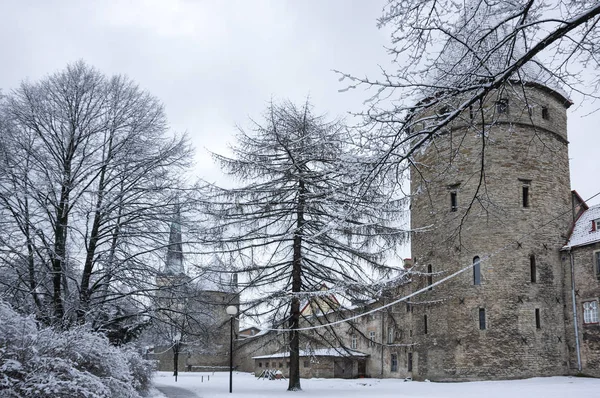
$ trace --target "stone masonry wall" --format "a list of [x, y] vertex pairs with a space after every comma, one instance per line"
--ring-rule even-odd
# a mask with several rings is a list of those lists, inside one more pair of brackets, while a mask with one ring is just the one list
[[[497, 379], [563, 374], [567, 372], [567, 355], [565, 342], [563, 280], [564, 275], [559, 253], [569, 227], [570, 191], [565, 102], [560, 98], [536, 87], [524, 87], [527, 103], [518, 91], [524, 88], [508, 86], [504, 91], [494, 93], [483, 103], [484, 123], [476, 119], [481, 110], [473, 109], [474, 119], [466, 115], [414, 156], [415, 166], [411, 173], [411, 192], [412, 251], [416, 272], [427, 272], [429, 265], [434, 273], [433, 281], [473, 264], [474, 258], [479, 257], [481, 264], [481, 284], [474, 284], [473, 270], [469, 269], [455, 278], [416, 297], [412, 312], [413, 373], [414, 379], [451, 380]], [[429, 278], [419, 277], [410, 284], [412, 292], [427, 285]], [[497, 99], [508, 99], [508, 113], [498, 113]], [[451, 191], [458, 197], [456, 212], [451, 209]], [[484, 310], [485, 329], [480, 329], [480, 309]], [[527, 208], [523, 202], [523, 186], [528, 188]], [[531, 276], [531, 262], [535, 262], [535, 280]], [[541, 107], [548, 109], [548, 119], [543, 118]]]
[[[584, 323], [583, 308], [583, 302], [600, 300], [600, 281], [594, 269], [594, 257], [600, 250], [600, 242], [593, 244], [572, 249], [575, 280], [575, 296], [582, 368], [582, 374], [600, 377], [600, 323]], [[569, 355], [569, 366], [573, 374], [577, 371], [577, 357], [573, 321], [571, 275], [570, 269], [571, 261], [569, 252], [563, 252], [563, 264], [565, 271], [566, 286], [565, 290], [566, 314], [565, 320]]]

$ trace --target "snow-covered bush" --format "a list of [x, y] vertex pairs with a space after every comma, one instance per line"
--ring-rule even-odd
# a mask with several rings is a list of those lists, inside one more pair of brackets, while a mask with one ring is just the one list
[[49, 328], [39, 330], [32, 317], [23, 317], [12, 310], [7, 304], [0, 302], [0, 396], [17, 397], [36, 397], [137, 398], [148, 389], [152, 372], [152, 363], [144, 360], [132, 348], [122, 349], [110, 345], [107, 338], [100, 334], [90, 332], [82, 327], [66, 331], [59, 331]]

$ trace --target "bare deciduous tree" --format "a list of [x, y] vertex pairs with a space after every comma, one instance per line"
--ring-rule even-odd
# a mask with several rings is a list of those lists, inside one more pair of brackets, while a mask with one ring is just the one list
[[177, 192], [183, 186], [181, 172], [190, 164], [191, 152], [184, 137], [169, 137], [163, 108], [159, 101], [124, 76], [108, 77], [81, 61], [36, 83], [24, 82], [1, 103], [2, 131], [0, 178], [0, 209], [7, 227], [2, 233], [0, 245], [4, 253], [2, 267], [7, 267], [14, 279], [6, 288], [20, 292], [23, 298], [30, 299], [38, 314], [49, 323], [66, 325], [76, 319], [80, 322], [106, 320], [107, 309], [124, 297], [133, 298], [142, 290], [151, 288], [153, 266], [163, 254], [175, 196], [185, 198]]
[[[447, 127], [487, 99], [496, 90], [510, 90], [519, 93], [519, 86], [535, 83], [547, 86], [565, 95], [576, 93], [596, 99], [600, 78], [597, 72], [600, 37], [600, 5], [594, 0], [572, 1], [537, 1], [471, 0], [457, 3], [451, 0], [429, 0], [405, 1], [389, 0], [377, 25], [391, 30], [391, 45], [388, 50], [395, 65], [393, 72], [384, 71], [380, 79], [358, 78], [347, 73], [338, 72], [342, 78], [352, 81], [346, 89], [365, 87], [374, 91], [364, 115], [368, 122], [382, 125], [370, 139], [383, 149], [382, 165], [391, 165], [404, 172], [414, 153], [444, 132]], [[432, 116], [431, 109], [445, 110], [440, 114]]]

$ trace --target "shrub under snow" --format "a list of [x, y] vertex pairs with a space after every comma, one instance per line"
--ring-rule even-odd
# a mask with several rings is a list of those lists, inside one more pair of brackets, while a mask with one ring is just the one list
[[142, 359], [132, 348], [120, 349], [109, 344], [108, 339], [102, 335], [79, 328], [61, 332], [49, 328], [39, 329], [31, 317], [24, 317], [18, 314], [5, 303], [0, 302], [0, 397], [36, 397], [137, 398], [148, 389], [153, 369], [151, 363]]

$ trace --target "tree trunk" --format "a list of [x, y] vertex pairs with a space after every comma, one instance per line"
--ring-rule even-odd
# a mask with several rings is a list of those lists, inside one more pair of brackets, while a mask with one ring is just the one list
[[62, 295], [62, 282], [64, 270], [64, 261], [66, 254], [66, 231], [68, 220], [68, 201], [69, 195], [67, 187], [63, 186], [62, 188], [60, 204], [57, 213], [54, 237], [54, 250], [52, 254], [52, 271], [53, 291], [54, 323], [62, 323], [64, 315], [64, 307]]
[[[300, 375], [299, 334], [297, 330], [299, 325], [300, 311], [300, 302], [298, 296], [293, 296], [291, 304], [289, 321], [290, 335], [290, 370], [288, 391], [296, 391], [301, 390], [300, 379]], [[299, 183], [299, 197], [297, 211], [297, 228], [294, 235], [293, 248], [292, 288], [292, 292], [296, 293], [301, 291], [302, 283], [301, 277], [302, 271], [302, 239], [303, 233], [302, 229], [304, 222], [305, 192], [305, 186], [302, 180]]]
[[91, 295], [90, 282], [94, 264], [94, 259], [99, 238], [100, 228], [104, 213], [102, 210], [105, 185], [104, 187], [106, 169], [106, 165], [104, 165], [101, 172], [98, 188], [97, 200], [89, 243], [87, 248], [86, 259], [84, 265], [80, 287], [80, 301], [77, 313], [78, 322], [82, 324], [85, 322], [85, 316], [89, 308]]

